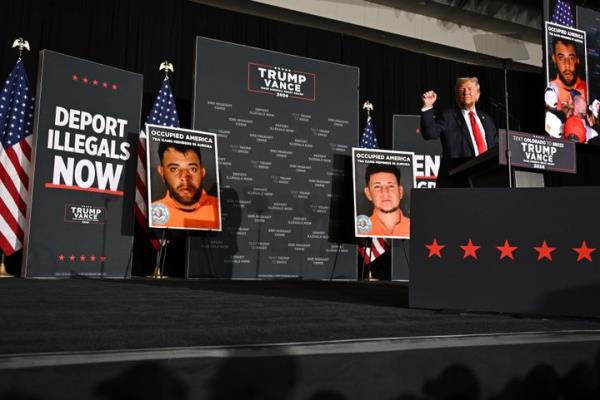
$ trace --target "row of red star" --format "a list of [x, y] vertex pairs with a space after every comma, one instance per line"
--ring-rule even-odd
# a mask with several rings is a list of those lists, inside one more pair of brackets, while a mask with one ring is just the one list
[[[586, 241], [584, 240], [579, 247], [573, 247], [572, 250], [577, 253], [577, 262], [584, 260], [592, 261], [592, 257], [591, 254], [596, 251], [596, 248], [588, 247]], [[534, 246], [533, 248], [538, 254], [537, 260], [539, 261], [545, 259], [552, 261], [552, 253], [558, 248], [549, 246], [544, 239], [540, 246]], [[496, 246], [496, 249], [500, 252], [499, 257], [500, 260], [507, 258], [514, 260], [514, 253], [519, 247], [515, 246], [511, 246], [508, 240], [505, 240], [504, 244], [500, 246]], [[477, 259], [477, 251], [482, 247], [474, 244], [470, 238], [467, 244], [458, 246], [463, 250], [464, 254], [463, 259], [470, 257]], [[425, 246], [429, 251], [428, 258], [435, 256], [442, 259], [442, 251], [447, 245], [439, 244], [436, 238], [434, 238], [432, 244], [426, 244]]]
[[70, 77], [73, 81], [80, 82], [86, 84], [91, 84], [92, 86], [96, 86], [101, 87], [108, 90], [109, 86], [114, 92], [118, 89], [118, 85], [115, 83], [109, 84], [111, 83], [105, 82], [107, 81], [102, 82], [96, 79], [91, 79], [84, 75], [85, 76], [80, 76], [76, 74], [74, 74]]
[[102, 262], [106, 261], [107, 257], [105, 256], [100, 256], [98, 257], [94, 255], [88, 256], [84, 255], [76, 256], [72, 254], [68, 256], [66, 256], [62, 254], [61, 254], [57, 256], [59, 262], [60, 261], [68, 261], [73, 262], [77, 260], [83, 262], [87, 261], [94, 262], [98, 261]]

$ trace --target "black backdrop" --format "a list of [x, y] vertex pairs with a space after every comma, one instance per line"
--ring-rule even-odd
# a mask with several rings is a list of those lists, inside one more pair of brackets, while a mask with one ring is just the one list
[[[503, 104], [503, 70], [464, 64], [424, 55], [346, 35], [313, 28], [309, 28], [211, 7], [186, 0], [113, 0], [91, 1], [69, 0], [18, 0], [3, 3], [3, 16], [0, 26], [0, 76], [6, 76], [16, 61], [16, 52], [10, 47], [14, 39], [21, 36], [29, 41], [32, 51], [23, 58], [31, 82], [35, 82], [39, 49], [49, 49], [144, 74], [144, 102], [142, 118], [147, 114], [160, 86], [163, 75], [158, 70], [159, 63], [166, 59], [175, 65], [172, 83], [182, 127], [191, 127], [194, 40], [197, 35], [308, 57], [360, 67], [360, 102], [368, 99], [376, 106], [372, 115], [381, 148], [391, 148], [393, 114], [415, 114], [420, 108], [420, 93], [429, 89], [437, 90], [440, 108], [453, 105], [453, 84], [456, 76], [477, 75], [483, 88], [479, 106], [494, 117], [499, 127], [504, 127], [504, 113], [495, 103]], [[541, 73], [509, 72], [509, 90], [511, 94], [511, 126], [525, 132], [540, 132], [543, 128], [543, 109], [539, 107], [539, 99], [544, 88], [544, 79]], [[364, 125], [366, 116], [361, 112], [360, 131]]]

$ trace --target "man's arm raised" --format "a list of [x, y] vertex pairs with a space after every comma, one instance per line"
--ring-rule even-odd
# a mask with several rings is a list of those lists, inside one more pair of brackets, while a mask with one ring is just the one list
[[433, 106], [437, 99], [437, 95], [433, 89], [422, 94], [422, 100], [423, 104], [422, 111], [426, 111], [428, 109], [433, 108]]
[[424, 92], [421, 97], [423, 106], [421, 110], [421, 134], [424, 139], [429, 140], [437, 139], [440, 137], [442, 128], [436, 121], [435, 116], [433, 111], [433, 107], [437, 99], [437, 95], [435, 91], [431, 90], [430, 91]]

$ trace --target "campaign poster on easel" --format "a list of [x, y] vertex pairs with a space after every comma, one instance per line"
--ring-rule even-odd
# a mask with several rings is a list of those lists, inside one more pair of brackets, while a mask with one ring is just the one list
[[393, 239], [410, 239], [410, 191], [415, 185], [414, 162], [414, 152], [408, 152], [358, 148], [352, 148], [353, 162], [354, 199], [355, 209], [355, 237], [383, 237]]
[[143, 78], [138, 74], [47, 50], [42, 50], [40, 57], [34, 127], [34, 167], [30, 208], [31, 212], [25, 234], [25, 247], [22, 273], [24, 277], [51, 277], [122, 278], [130, 276], [130, 267], [134, 229], [133, 211]]
[[149, 224], [150, 228], [205, 230], [221, 231], [220, 205], [219, 196], [217, 138], [213, 133], [147, 124], [146, 128], [147, 136], [147, 169], [148, 174]]

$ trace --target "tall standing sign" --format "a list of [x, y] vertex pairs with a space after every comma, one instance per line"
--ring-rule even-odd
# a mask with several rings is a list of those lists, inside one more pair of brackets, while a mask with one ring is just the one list
[[23, 275], [27, 277], [73, 277], [77, 276], [99, 278], [109, 277], [120, 278], [128, 276], [133, 240], [133, 208], [138, 134], [140, 130], [140, 117], [143, 79], [141, 75], [50, 51], [44, 49], [41, 53], [37, 92], [34, 134], [34, 177], [32, 186], [31, 213], [26, 234]]
[[[439, 140], [425, 140], [422, 136], [420, 130], [420, 115], [393, 115], [393, 149], [395, 150], [415, 152], [414, 153], [415, 188], [422, 189], [435, 188], [441, 160], [441, 144]], [[409, 246], [407, 240], [392, 240], [392, 280], [409, 281]]]
[[358, 134], [358, 68], [300, 57], [199, 37], [196, 43], [195, 89], [193, 128], [214, 133], [218, 136], [222, 216], [222, 233], [194, 233], [190, 249], [190, 276], [214, 275], [224, 277], [260, 279], [287, 278], [320, 279], [356, 279], [356, 250], [353, 232], [351, 148], [356, 145]]

